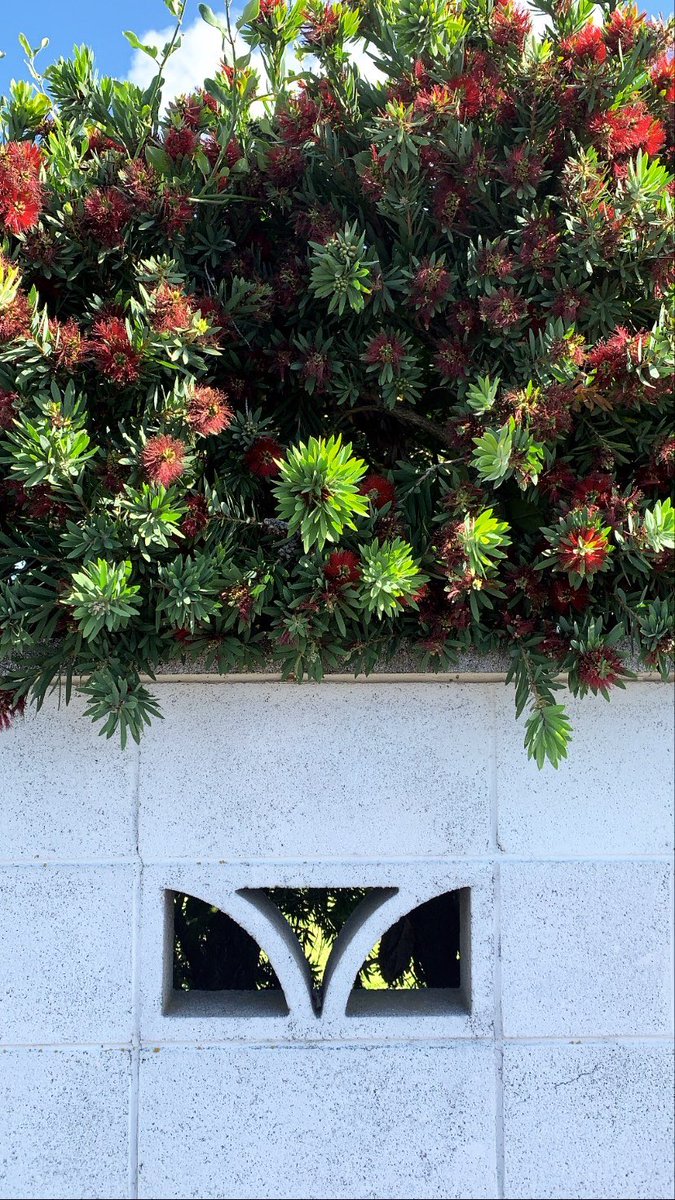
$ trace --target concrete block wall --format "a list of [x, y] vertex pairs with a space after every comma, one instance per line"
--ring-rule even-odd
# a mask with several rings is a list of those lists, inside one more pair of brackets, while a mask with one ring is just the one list
[[[77, 704], [28, 717], [0, 740], [0, 1198], [264, 1198], [671, 1197], [672, 1193], [672, 688], [635, 682], [611, 701], [570, 702], [576, 731], [570, 762], [539, 774], [525, 758], [510, 691], [493, 682], [379, 679], [288, 686], [269, 679], [160, 683], [165, 718], [126, 754], [98, 738]], [[185, 890], [225, 909], [265, 945], [284, 988], [289, 1014], [216, 1011], [210, 1003], [167, 1004], [166, 893]], [[345, 1012], [351, 981], [370, 947], [398, 916], [434, 894], [464, 888], [470, 982], [456, 1006]], [[284, 931], [240, 892], [270, 886], [376, 886], [380, 900], [344, 939], [319, 1018], [312, 1010], [302, 964]]]

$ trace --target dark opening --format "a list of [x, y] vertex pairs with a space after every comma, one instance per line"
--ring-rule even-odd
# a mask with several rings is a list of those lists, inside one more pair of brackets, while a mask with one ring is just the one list
[[[356, 977], [347, 1008], [347, 1015], [361, 1015], [369, 1013], [426, 1013], [443, 1012], [447, 1007], [466, 1008], [468, 987], [468, 954], [469, 902], [468, 888], [435, 896], [407, 913], [386, 931], [368, 956]], [[420, 993], [417, 1000], [410, 996], [411, 991]]]
[[181, 893], [171, 893], [168, 898], [172, 923], [172, 991], [167, 1003], [167, 1011], [177, 1015], [288, 1015], [288, 1008], [280, 982], [268, 957], [252, 936], [227, 914], [196, 897]]

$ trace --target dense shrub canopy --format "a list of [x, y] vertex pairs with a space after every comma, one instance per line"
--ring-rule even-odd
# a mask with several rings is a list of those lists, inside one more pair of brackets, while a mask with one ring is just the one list
[[223, 33], [223, 67], [198, 93], [165, 103], [162, 68], [178, 43], [183, 4], [164, 0], [178, 22], [176, 36], [157, 57], [158, 76], [147, 90], [98, 76], [86, 47], [13, 88], [2, 104], [0, 163], [0, 652], [12, 664], [4, 678], [0, 722], [59, 680], [84, 676], [92, 716], [136, 738], [157, 707], [139, 678], [173, 656], [203, 655], [225, 672], [275, 657], [288, 677], [367, 668], [403, 643], [416, 647], [426, 665], [446, 668], [463, 648], [509, 650], [519, 708], [531, 707], [525, 743], [539, 762], [564, 755], [570, 727], [554, 693], [561, 669], [574, 692], [607, 692], [626, 675], [620, 643], [630, 637], [642, 662], [665, 671], [673, 645], [669, 572], [674, 513], [668, 496], [675, 454], [670, 395], [672, 368], [672, 194], [674, 73], [670, 31], [630, 6], [551, 0], [545, 34], [533, 36], [528, 13], [510, 0], [299, 0], [252, 0], [238, 24], [202, 5], [203, 17]]

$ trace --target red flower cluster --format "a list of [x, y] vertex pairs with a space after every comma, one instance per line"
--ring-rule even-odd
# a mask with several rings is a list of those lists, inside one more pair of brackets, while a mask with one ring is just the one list
[[332, 553], [325, 564], [324, 571], [325, 576], [335, 588], [341, 588], [357, 582], [361, 576], [361, 568], [359, 556], [348, 550], [338, 551]]
[[117, 187], [102, 187], [93, 189], [84, 201], [84, 227], [87, 235], [100, 245], [109, 248], [119, 247], [123, 243], [125, 228], [130, 221], [133, 214], [131, 203]]
[[451, 285], [451, 275], [442, 263], [435, 263], [428, 259], [424, 259], [414, 273], [410, 291], [410, 299], [420, 318], [422, 325], [428, 329], [432, 319], [449, 294]]
[[140, 372], [141, 356], [132, 346], [125, 322], [119, 317], [101, 317], [94, 323], [90, 348], [97, 367], [107, 380], [122, 385], [133, 384], [138, 379]]
[[460, 341], [452, 339], [443, 339], [438, 344], [433, 362], [436, 369], [444, 379], [459, 379], [468, 375], [470, 359], [466, 349]]
[[148, 440], [142, 452], [142, 462], [149, 479], [154, 483], [168, 488], [182, 475], [185, 469], [185, 456], [187, 448], [181, 440], [165, 435], [160, 435]]
[[507, 330], [519, 324], [527, 315], [527, 302], [511, 287], [503, 287], [480, 299], [480, 315], [485, 322], [499, 330]]
[[368, 497], [373, 505], [379, 510], [387, 504], [396, 504], [397, 494], [393, 483], [384, 476], [376, 473], [369, 473], [363, 480], [359, 488], [360, 493]]
[[17, 394], [0, 389], [0, 430], [7, 430], [11, 428], [16, 415], [16, 402], [18, 398]]
[[280, 469], [278, 460], [283, 458], [283, 448], [273, 437], [263, 436], [254, 441], [244, 455], [244, 462], [250, 472], [261, 478], [275, 478], [279, 475]]
[[207, 502], [203, 495], [194, 493], [187, 496], [186, 501], [188, 510], [181, 523], [181, 530], [185, 536], [192, 539], [198, 536], [207, 526], [209, 522], [209, 515]]
[[602, 570], [606, 565], [611, 550], [606, 532], [596, 523], [590, 522], [577, 528], [572, 528], [561, 538], [557, 548], [557, 560], [560, 568], [569, 574], [587, 578]]
[[179, 126], [172, 125], [167, 131], [164, 140], [164, 147], [168, 155], [175, 161], [185, 157], [191, 157], [196, 150], [199, 143], [199, 139], [194, 129], [186, 124]]
[[495, 45], [502, 49], [513, 49], [522, 54], [526, 38], [532, 27], [531, 17], [528, 11], [516, 4], [511, 0], [498, 0], [493, 10], [490, 29], [492, 39]]
[[33, 228], [38, 222], [42, 208], [44, 196], [40, 176], [43, 160], [41, 150], [31, 142], [26, 141], [16, 142], [12, 141], [0, 146], [0, 227], [9, 233], [17, 235]]
[[162, 282], [152, 296], [153, 315], [152, 320], [153, 329], [159, 333], [174, 333], [187, 329], [191, 324], [195, 312], [190, 301], [181, 288]]
[[592, 118], [589, 123], [589, 130], [598, 149], [610, 160], [624, 160], [641, 150], [651, 156], [656, 156], [664, 146], [666, 141], [666, 132], [664, 124], [649, 112], [643, 101], [615, 109]]
[[383, 331], [369, 340], [362, 359], [369, 365], [383, 367], [390, 366], [394, 374], [399, 374], [402, 363], [406, 356], [406, 351], [403, 342], [395, 335]]
[[197, 386], [189, 404], [187, 417], [188, 422], [195, 432], [203, 436], [215, 435], [220, 433], [230, 425], [234, 415], [233, 411], [224, 392], [214, 387], [208, 386]]
[[603, 647], [585, 651], [580, 657], [578, 665], [579, 678], [594, 694], [598, 691], [602, 692], [617, 684], [620, 680], [623, 668], [623, 662], [616, 652], [610, 647]]
[[62, 323], [56, 319], [50, 320], [49, 327], [52, 340], [52, 358], [58, 370], [70, 375], [81, 365], [87, 354], [87, 345], [76, 319], [70, 318]]

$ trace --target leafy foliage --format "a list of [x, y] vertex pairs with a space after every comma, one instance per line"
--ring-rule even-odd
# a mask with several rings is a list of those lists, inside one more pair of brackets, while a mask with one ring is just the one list
[[571, 731], [559, 698], [561, 672], [573, 692], [607, 695], [627, 677], [621, 647], [627, 637], [641, 663], [666, 675], [672, 658], [673, 432], [673, 28], [611, 1], [546, 0], [546, 37], [532, 36], [529, 13], [510, 0], [252, 0], [239, 18], [201, 4], [202, 17], [222, 36], [223, 61], [201, 90], [166, 102], [166, 65], [180, 44], [184, 0], [164, 0], [176, 26], [160, 50], [127, 31], [128, 42], [157, 65], [147, 89], [99, 75], [87, 46], [42, 69], [45, 46], [24, 45], [29, 76], [0, 101], [0, 651], [9, 662], [1, 682], [9, 712], [85, 675], [90, 713], [106, 734], [137, 737], [158, 708], [141, 680], [169, 658], [200, 656], [223, 671], [253, 667], [273, 654], [286, 677], [319, 679], [326, 670], [366, 670], [405, 641], [428, 667], [446, 668], [465, 650], [507, 649], [528, 752], [539, 764], [564, 758]]

